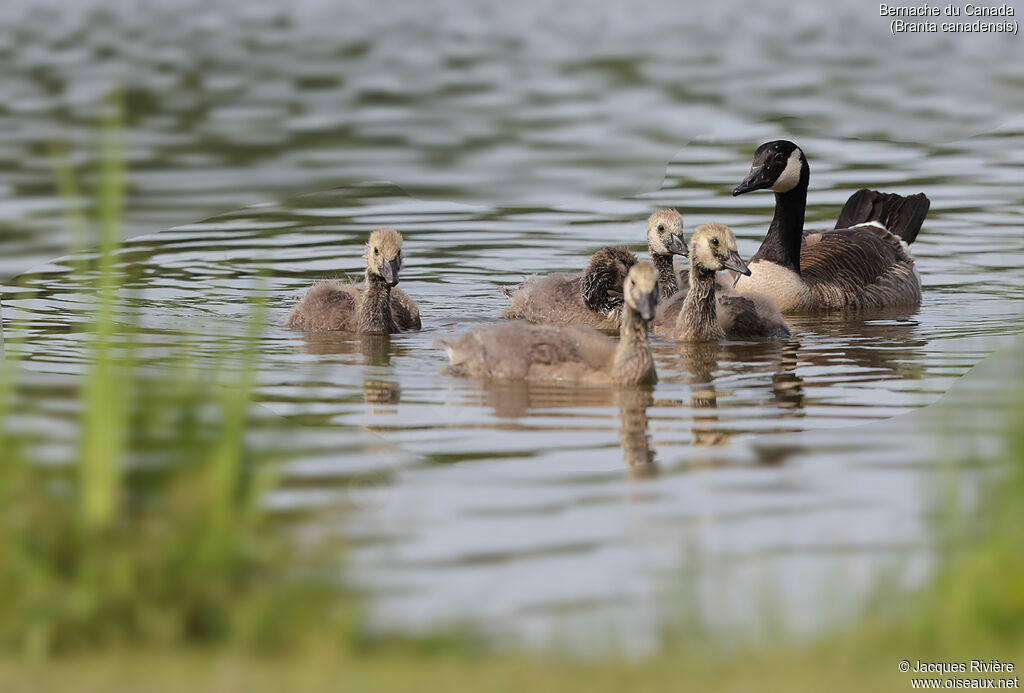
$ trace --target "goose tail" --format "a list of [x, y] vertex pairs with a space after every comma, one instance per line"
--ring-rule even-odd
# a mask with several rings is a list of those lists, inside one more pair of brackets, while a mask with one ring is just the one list
[[868, 224], [880, 225], [909, 245], [915, 241], [930, 207], [930, 200], [922, 193], [907, 196], [864, 189], [860, 189], [848, 199], [841, 212], [835, 228], [839, 229]]

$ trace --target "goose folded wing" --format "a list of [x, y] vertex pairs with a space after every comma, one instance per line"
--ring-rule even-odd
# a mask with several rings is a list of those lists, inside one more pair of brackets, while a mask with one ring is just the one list
[[394, 287], [391, 291], [390, 304], [394, 322], [401, 330], [418, 330], [422, 328], [419, 310], [416, 304], [406, 293]]
[[331, 331], [335, 330], [354, 331], [356, 327], [360, 298], [360, 292], [355, 286], [337, 281], [323, 281], [312, 286], [292, 310], [285, 326], [310, 331]]
[[898, 238], [884, 230], [871, 226], [822, 232], [816, 242], [804, 245], [800, 263], [801, 275], [828, 308], [859, 307], [863, 304], [863, 298], [878, 288], [891, 284], [894, 277], [902, 277], [913, 270], [913, 263], [904, 250]]
[[593, 254], [580, 280], [579, 285], [584, 304], [591, 310], [607, 314], [623, 305], [622, 287], [629, 270], [637, 261], [635, 254], [623, 247], [607, 247], [599, 250]]

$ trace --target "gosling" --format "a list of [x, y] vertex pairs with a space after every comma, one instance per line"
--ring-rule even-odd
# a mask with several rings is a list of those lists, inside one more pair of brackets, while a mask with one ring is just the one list
[[[777, 308], [771, 300], [761, 295], [734, 296], [720, 295], [715, 273], [727, 269], [749, 277], [750, 270], [739, 255], [732, 230], [722, 224], [713, 223], [697, 226], [690, 242], [689, 288], [684, 297], [675, 302], [678, 312], [670, 336], [678, 341], [699, 342], [710, 342], [723, 340], [784, 339], [790, 337], [790, 331]], [[667, 332], [667, 327], [664, 312], [660, 332]]]
[[404, 292], [393, 287], [399, 283], [399, 274], [402, 264], [402, 237], [395, 229], [383, 228], [372, 232], [366, 245], [364, 256], [366, 267], [364, 284], [358, 285], [335, 280], [315, 283], [291, 311], [284, 326], [291, 328], [312, 331], [344, 331], [371, 334], [392, 334], [404, 331], [422, 329], [418, 306]]
[[[591, 326], [598, 329], [615, 329], [620, 322], [623, 303], [622, 285], [630, 269], [637, 263], [637, 257], [625, 247], [605, 247], [593, 254], [583, 275], [571, 276], [557, 274], [532, 278], [520, 287], [504, 290], [511, 302], [502, 315], [508, 320], [525, 319], [533, 322]], [[683, 236], [682, 218], [676, 210], [662, 209], [655, 212], [648, 218], [647, 231], [648, 247], [651, 259], [658, 272], [658, 281], [661, 298], [665, 298], [679, 289], [673, 265], [673, 255], [686, 255], [688, 251]]]
[[621, 312], [620, 341], [615, 340], [588, 327], [535, 325], [520, 320], [473, 330], [449, 342], [441, 341], [451, 362], [441, 372], [450, 375], [486, 379], [508, 379], [593, 385], [631, 385], [656, 383], [657, 376], [648, 341], [647, 326], [654, 316], [659, 295], [657, 271], [649, 262], [638, 262], [629, 271], [623, 285], [624, 306]]
[[[679, 283], [674, 264], [674, 256], [688, 256], [688, 249], [683, 236], [683, 223], [681, 215], [674, 209], [660, 209], [650, 215], [647, 226], [647, 241], [651, 261], [657, 271], [660, 299], [667, 299], [679, 290]], [[622, 306], [621, 287], [629, 268], [638, 260], [628, 249], [620, 247], [602, 249], [593, 255], [581, 279], [581, 285], [584, 301], [592, 310], [603, 312]]]

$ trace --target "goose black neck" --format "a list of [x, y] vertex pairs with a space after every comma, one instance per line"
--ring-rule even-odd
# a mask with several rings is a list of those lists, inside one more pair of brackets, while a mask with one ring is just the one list
[[673, 256], [670, 254], [662, 254], [651, 251], [650, 255], [652, 262], [659, 274], [658, 284], [661, 299], [666, 299], [674, 294], [679, 290], [679, 286], [674, 267]]
[[390, 302], [391, 285], [380, 276], [367, 270], [366, 275], [366, 287], [360, 308], [359, 332], [372, 333], [390, 334], [398, 331], [393, 319]]
[[804, 172], [799, 183], [789, 191], [776, 193], [775, 213], [767, 234], [757, 253], [751, 258], [751, 262], [768, 261], [800, 273], [800, 250], [802, 242], [808, 183], [808, 176]]

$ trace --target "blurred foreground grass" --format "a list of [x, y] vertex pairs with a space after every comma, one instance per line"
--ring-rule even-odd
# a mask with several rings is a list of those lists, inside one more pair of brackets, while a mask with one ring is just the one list
[[[122, 178], [117, 103], [110, 103], [110, 121], [101, 131], [102, 165], [95, 188], [97, 219], [86, 220], [76, 211], [77, 181], [63, 156], [57, 155], [59, 185], [67, 202], [75, 250], [98, 245], [98, 254], [73, 256], [75, 271], [89, 278], [88, 367], [73, 383], [78, 393], [74, 463], [55, 467], [36, 458], [40, 443], [20, 426], [19, 413], [34, 395], [20, 387], [19, 343], [9, 340], [0, 385], [0, 650], [31, 659], [88, 649], [135, 644], [162, 646], [226, 642], [267, 648], [291, 636], [290, 626], [319, 613], [332, 592], [324, 576], [288, 568], [298, 562], [282, 521], [270, 519], [260, 503], [274, 482], [274, 460], [246, 441], [251, 424], [251, 395], [256, 343], [265, 316], [261, 305], [254, 300], [247, 330], [199, 350], [184, 337], [168, 347], [164, 367], [152, 369], [138, 360], [135, 346], [139, 316], [124, 292], [118, 261]], [[94, 239], [82, 238], [93, 228]]]
[[[18, 343], [9, 344], [0, 390], [0, 691], [282, 691], [373, 690], [516, 691], [709, 690], [852, 691], [909, 689], [909, 677], [896, 669], [900, 659], [941, 661], [994, 658], [1024, 664], [1024, 501], [1024, 385], [1010, 410], [1000, 410], [1011, 452], [1006, 467], [983, 484], [981, 512], [971, 520], [973, 540], [956, 542], [940, 554], [933, 580], [913, 595], [882, 595], [859, 621], [812, 642], [721, 643], [690, 636], [671, 639], [661, 653], [639, 661], [578, 661], [554, 655], [491, 652], [474, 646], [468, 635], [419, 641], [355, 639], [349, 626], [352, 607], [338, 590], [322, 556], [298, 547], [281, 518], [271, 517], [260, 502], [275, 483], [275, 460], [246, 441], [252, 422], [251, 395], [257, 337], [265, 315], [255, 302], [248, 329], [201, 355], [184, 339], [170, 346], [169, 368], [144, 369], [133, 347], [136, 328], [119, 285], [116, 242], [121, 190], [116, 124], [104, 129], [104, 169], [97, 188], [96, 259], [77, 268], [94, 278], [89, 370], [78, 378], [77, 455], [74, 465], [55, 467], [35, 459], [32, 438], [18, 431], [17, 416], [25, 396], [18, 388]], [[68, 199], [77, 196], [74, 175], [62, 167], [58, 176]], [[86, 229], [88, 221], [72, 215], [71, 226]]]

